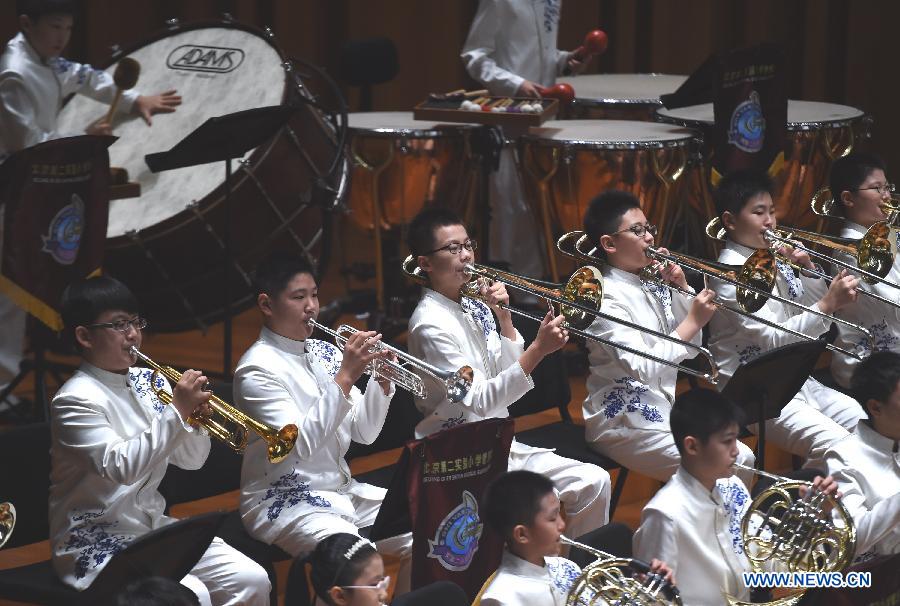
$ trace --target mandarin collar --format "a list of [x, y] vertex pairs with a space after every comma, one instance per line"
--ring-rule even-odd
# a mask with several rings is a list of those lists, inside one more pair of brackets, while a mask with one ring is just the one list
[[48, 58], [47, 62], [43, 60], [25, 36], [23, 32], [19, 32], [12, 42], [19, 45], [23, 52], [27, 55], [29, 59], [41, 65], [47, 66], [49, 62], [53, 58]]
[[260, 340], [286, 353], [299, 356], [306, 353], [306, 340], [296, 340], [281, 335], [264, 326], [262, 326], [260, 334]]
[[603, 269], [609, 275], [617, 279], [641, 288], [643, 287], [643, 282], [638, 275], [632, 273], [609, 265], [608, 265]]
[[749, 258], [753, 254], [759, 249], [748, 247], [738, 243], [731, 240], [726, 240], [725, 248], [734, 252], [740, 255], [745, 259]]
[[549, 581], [549, 571], [546, 565], [539, 566], [517, 556], [507, 549], [505, 549], [502, 558], [502, 565], [504, 569], [509, 571], [513, 574], [533, 578], [541, 578]]
[[425, 287], [423, 296], [452, 312], [462, 314], [466, 313], [466, 311], [459, 302], [449, 298], [442, 294], [432, 289]]
[[856, 431], [861, 441], [872, 447], [878, 451], [892, 455], [897, 452], [898, 442], [877, 432], [874, 428], [870, 426], [868, 422], [861, 421], [857, 424]]
[[851, 237], [855, 236], [860, 237], [865, 234], [868, 230], [863, 226], [854, 222], [848, 221], [843, 225], [842, 233], [846, 233], [850, 232], [852, 236], [843, 236], [846, 237]]
[[93, 377], [105, 385], [115, 388], [129, 388], [128, 377], [128, 373], [118, 373], [105, 370], [93, 365], [86, 361], [83, 361], [79, 369]]
[[688, 490], [692, 495], [700, 499], [712, 501], [718, 505], [722, 505], [723, 501], [721, 493], [718, 487], [718, 481], [712, 490], [707, 490], [705, 486], [684, 468], [680, 464], [676, 471], [675, 475], [678, 479]]

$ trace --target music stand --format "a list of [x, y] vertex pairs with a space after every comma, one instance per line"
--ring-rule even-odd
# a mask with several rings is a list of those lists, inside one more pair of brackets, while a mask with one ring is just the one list
[[212, 541], [227, 514], [223, 512], [213, 512], [181, 520], [152, 531], [136, 539], [114, 556], [98, 575], [87, 591], [91, 603], [104, 603], [129, 584], [141, 578], [152, 576], [164, 577], [178, 582], [192, 570]]
[[230, 380], [232, 332], [231, 288], [229, 276], [232, 266], [230, 205], [231, 187], [231, 160], [242, 157], [251, 150], [263, 144], [285, 126], [297, 108], [285, 105], [256, 108], [210, 118], [169, 150], [145, 155], [145, 161], [153, 173], [221, 161], [225, 162], [225, 194], [223, 200], [224, 229], [223, 238], [223, 295], [225, 302], [224, 323], [223, 374], [226, 380]]
[[757, 469], [765, 470], [765, 421], [779, 417], [782, 410], [800, 390], [813, 371], [820, 356], [825, 350], [827, 342], [819, 339], [790, 344], [767, 352], [740, 366], [721, 393], [737, 404], [745, 411], [748, 424], [758, 422]]

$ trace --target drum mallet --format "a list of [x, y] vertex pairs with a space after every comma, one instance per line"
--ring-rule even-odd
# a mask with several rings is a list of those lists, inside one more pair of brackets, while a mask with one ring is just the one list
[[110, 122], [116, 110], [121, 98], [123, 91], [133, 88], [137, 83], [140, 73], [140, 63], [132, 58], [126, 57], [119, 61], [113, 75], [113, 80], [116, 86], [116, 92], [105, 119], [106, 122]]

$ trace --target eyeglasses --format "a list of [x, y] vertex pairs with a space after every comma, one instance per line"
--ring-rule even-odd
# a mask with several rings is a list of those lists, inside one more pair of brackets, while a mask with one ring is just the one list
[[352, 586], [340, 586], [344, 589], [372, 589], [382, 591], [386, 591], [390, 584], [391, 576], [386, 576], [380, 581], [374, 585]]
[[657, 226], [650, 224], [642, 225], [644, 224], [636, 224], [629, 227], [610, 234], [611, 236], [623, 233], [629, 231], [639, 238], [644, 236], [647, 232], [654, 236], [657, 234]]
[[138, 331], [147, 327], [148, 323], [146, 319], [141, 317], [137, 317], [130, 319], [122, 319], [111, 322], [88, 325], [87, 328], [109, 328], [122, 333], [127, 333], [130, 327]]
[[469, 239], [462, 244], [456, 243], [451, 243], [428, 252], [424, 253], [424, 255], [429, 255], [446, 249], [450, 254], [457, 255], [464, 247], [467, 251], [471, 252], [477, 249], [477, 241]]
[[887, 193], [893, 193], [895, 190], [895, 185], [892, 183], [886, 183], [882, 184], [879, 184], [864, 188], [859, 188], [855, 191], [876, 190], [879, 195], [883, 195]]

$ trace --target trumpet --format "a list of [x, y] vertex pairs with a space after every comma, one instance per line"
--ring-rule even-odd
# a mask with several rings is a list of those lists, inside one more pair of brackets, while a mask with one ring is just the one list
[[[809, 483], [780, 476], [737, 463], [732, 466], [775, 480], [775, 484], [760, 492], [752, 501], [741, 522], [741, 533], [745, 553], [754, 572], [762, 572], [773, 562], [791, 572], [834, 572], [842, 570], [851, 563], [855, 554], [856, 534], [853, 518], [840, 500], [812, 489]], [[778, 604], [794, 604], [803, 596], [802, 592], [780, 600]], [[728, 596], [728, 603], [733, 606], [745, 604]], [[807, 488], [805, 496], [800, 496], [800, 487]]]
[[[847, 219], [837, 212], [835, 208], [836, 204], [832, 194], [830, 188], [826, 186], [818, 190], [813, 196], [810, 203], [812, 211], [817, 215], [832, 218], [836, 218], [846, 222]], [[900, 216], [900, 198], [892, 194], [889, 200], [882, 200], [879, 206], [882, 211], [887, 217], [885, 221], [892, 227], [897, 227]]]
[[8, 502], [0, 503], [0, 549], [4, 546], [11, 536], [16, 522], [16, 510], [12, 503]]
[[[570, 333], [585, 339], [605, 344], [677, 369], [715, 384], [718, 379], [718, 368], [709, 350], [703, 347], [599, 311], [602, 298], [602, 276], [597, 268], [589, 266], [579, 268], [564, 285], [541, 286], [520, 276], [481, 265], [467, 264], [468, 275], [477, 277], [463, 285], [460, 295], [473, 299], [484, 301], [484, 296], [479, 292], [484, 280], [499, 281], [513, 288], [543, 299], [558, 307], [560, 312], [566, 319], [563, 327]], [[702, 355], [710, 368], [709, 372], [700, 371], [616, 342], [608, 340], [583, 330], [591, 324], [597, 316], [613, 322], [678, 343]], [[409, 255], [401, 268], [409, 278], [422, 284], [425, 279], [421, 274], [414, 257]], [[502, 306], [512, 313], [539, 323], [543, 321], [543, 317], [507, 305]]]
[[[298, 435], [297, 425], [289, 424], [277, 430], [252, 418], [213, 394], [208, 401], [212, 414], [196, 417], [192, 415], [188, 420], [192, 425], [203, 427], [209, 434], [226, 443], [235, 451], [241, 453], [246, 447], [249, 429], [253, 431], [267, 442], [267, 455], [270, 462], [277, 463], [283, 460], [293, 448]], [[133, 355], [148, 365], [153, 371], [151, 378], [151, 389], [163, 404], [172, 404], [173, 395], [155, 385], [157, 376], [161, 375], [174, 385], [183, 375], [172, 367], [159, 365], [132, 345], [130, 350]]]
[[569, 591], [566, 602], [567, 606], [581, 606], [587, 604], [598, 604], [601, 597], [606, 604], [624, 604], [636, 606], [681, 606], [682, 602], [678, 589], [659, 575], [651, 572], [648, 564], [639, 560], [630, 558], [622, 558], [560, 535], [561, 543], [586, 551], [598, 559], [587, 566], [574, 581]]
[[[662, 281], [657, 273], [661, 266], [670, 262], [674, 262], [691, 271], [727, 282], [736, 286], [736, 299], [739, 307], [733, 307], [717, 299], [713, 301], [717, 308], [750, 318], [763, 324], [788, 333], [803, 340], [812, 341], [817, 338], [755, 315], [770, 298], [798, 307], [824, 317], [856, 327], [842, 320], [772, 294], [775, 278], [774, 259], [770, 251], [760, 250], [749, 258], [743, 266], [733, 266], [705, 261], [678, 253], [668, 253], [668, 257], [651, 246], [647, 252], [647, 256], [660, 262], [655, 266], [649, 266], [641, 272], [641, 279], [670, 288], [690, 297], [697, 295], [677, 285]], [[591, 260], [601, 260], [590, 246], [587, 235], [580, 231], [574, 231], [563, 235], [557, 242], [557, 248], [563, 253], [580, 261]], [[825, 347], [834, 352], [860, 359], [860, 355], [829, 343]], [[868, 331], [861, 329], [870, 337]]]
[[[471, 387], [473, 372], [472, 367], [464, 366], [455, 372], [441, 370], [401, 350], [380, 341], [373, 349], [379, 351], [389, 351], [397, 357], [397, 361], [382, 359], [372, 360], [364, 372], [375, 377], [381, 377], [408, 391], [418, 398], [427, 398], [427, 390], [420, 373], [431, 377], [443, 385], [450, 402], [458, 402], [464, 399]], [[333, 337], [338, 348], [342, 350], [350, 336], [360, 331], [348, 325], [342, 325], [335, 331], [319, 323], [311, 318], [308, 322], [311, 327], [316, 328]]]

